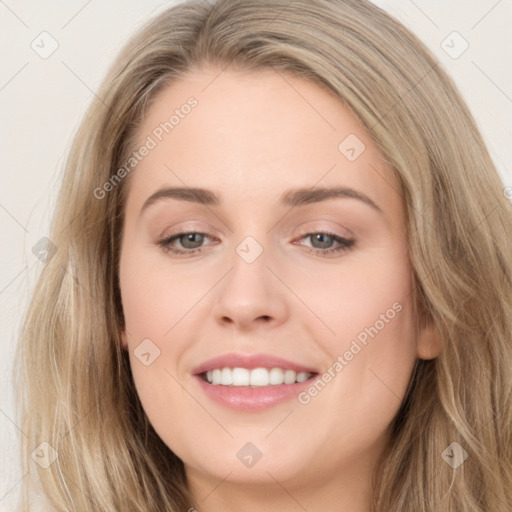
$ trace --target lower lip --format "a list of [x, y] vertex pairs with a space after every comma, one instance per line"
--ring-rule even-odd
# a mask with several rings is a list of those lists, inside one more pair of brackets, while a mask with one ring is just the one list
[[315, 375], [306, 381], [299, 383], [257, 387], [241, 387], [218, 385], [213, 385], [205, 381], [199, 376], [194, 376], [206, 395], [214, 401], [226, 407], [240, 411], [259, 411], [267, 409], [297, 397], [302, 391], [312, 383], [317, 376]]

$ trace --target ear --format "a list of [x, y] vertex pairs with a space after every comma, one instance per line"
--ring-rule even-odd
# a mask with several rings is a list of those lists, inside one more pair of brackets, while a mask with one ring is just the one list
[[121, 343], [124, 350], [128, 351], [128, 345], [126, 332], [127, 331], [123, 330], [121, 332]]
[[433, 321], [431, 319], [428, 323], [422, 322], [418, 333], [417, 342], [417, 356], [421, 359], [427, 360], [436, 358], [441, 352], [443, 346], [440, 334]]

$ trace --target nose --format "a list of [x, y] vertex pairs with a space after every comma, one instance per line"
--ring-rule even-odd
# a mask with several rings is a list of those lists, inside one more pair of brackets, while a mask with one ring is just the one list
[[289, 305], [287, 301], [286, 289], [276, 276], [275, 271], [268, 268], [264, 251], [256, 261], [249, 263], [236, 254], [233, 259], [233, 266], [216, 289], [217, 294], [214, 309], [214, 315], [217, 322], [227, 326], [232, 325], [243, 331], [249, 331], [259, 328], [266, 327], [271, 328], [279, 325], [286, 321], [289, 315]]

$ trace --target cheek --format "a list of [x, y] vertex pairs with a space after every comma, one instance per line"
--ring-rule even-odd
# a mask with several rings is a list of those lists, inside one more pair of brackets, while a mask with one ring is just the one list
[[[415, 312], [413, 306], [410, 269], [407, 256], [398, 251], [389, 251], [366, 261], [361, 260], [351, 265], [350, 271], [344, 269], [315, 281], [319, 285], [323, 283], [323, 299], [310, 298], [312, 306], [322, 319], [335, 332], [326, 332], [317, 338], [324, 352], [330, 356], [321, 379], [329, 382], [306, 390], [301, 402], [313, 417], [328, 406], [331, 412], [330, 422], [359, 430], [350, 433], [370, 442], [376, 431], [383, 431], [396, 414], [405, 395], [416, 359]], [[347, 413], [359, 420], [353, 423], [347, 422]]]
[[[131, 369], [137, 393], [150, 422], [158, 434], [177, 454], [181, 455], [180, 442], [176, 447], [173, 441], [180, 438], [180, 431], [183, 427], [183, 422], [187, 422], [187, 432], [194, 432], [195, 422], [188, 422], [183, 417], [181, 423], [176, 421], [176, 410], [189, 410], [194, 403], [178, 382], [182, 380], [176, 369], [187, 346], [187, 339], [179, 339], [178, 333], [187, 320], [181, 321], [197, 293], [197, 283], [187, 283], [191, 286], [180, 286], [179, 279], [171, 278], [161, 265], [154, 265], [143, 252], [135, 248], [132, 252], [122, 254], [120, 269], [121, 296], [126, 324], [126, 330]], [[201, 410], [193, 411], [197, 416], [201, 416]]]
[[326, 348], [331, 347], [330, 352], [336, 354], [345, 347], [346, 342], [358, 337], [363, 341], [377, 330], [379, 334], [397, 332], [390, 343], [395, 344], [410, 344], [411, 340], [412, 293], [411, 273], [407, 255], [399, 243], [391, 246], [348, 256], [338, 264], [320, 267], [299, 277], [294, 276], [293, 268], [285, 277], [288, 282], [294, 282], [294, 290], [311, 312], [315, 313], [317, 317], [316, 322], [313, 315], [307, 315], [304, 322], [318, 334], [324, 331], [331, 331], [321, 337]]
[[147, 251], [141, 251], [122, 256], [120, 270], [121, 296], [126, 323], [127, 331], [132, 334], [132, 344], [137, 342], [140, 337], [164, 340], [173, 328], [187, 312], [200, 298], [204, 286], [199, 275], [183, 277], [179, 270], [170, 272], [164, 258], [159, 257], [157, 262], [147, 256]]
[[377, 255], [370, 253], [364, 258], [348, 258], [339, 267], [333, 266], [326, 274], [316, 274], [314, 293], [304, 283], [298, 292], [320, 321], [309, 320], [304, 325], [327, 355], [326, 368], [332, 367], [337, 360], [343, 367], [337, 365], [331, 372], [342, 378], [336, 378], [338, 393], [354, 393], [364, 401], [366, 395], [370, 401], [377, 398], [374, 393], [386, 393], [388, 387], [394, 391], [389, 396], [393, 401], [405, 391], [416, 356], [416, 341], [411, 274], [407, 255], [397, 243], [396, 249], [383, 250]]
[[311, 391], [315, 394], [315, 390], [307, 389], [303, 401], [310, 401], [304, 408], [310, 408], [307, 414], [313, 421], [322, 415], [322, 411], [329, 410], [329, 418], [326, 422], [325, 429], [332, 432], [334, 424], [339, 435], [333, 442], [332, 450], [341, 452], [346, 449], [345, 439], [353, 440], [354, 457], [364, 446], [371, 446], [378, 437], [387, 435], [388, 429], [399, 410], [407, 391], [416, 359], [413, 326], [413, 312], [409, 304], [402, 304], [403, 308], [387, 323], [383, 321], [368, 320], [365, 327], [355, 336], [344, 338], [331, 359], [340, 365], [330, 367], [335, 376], [315, 398], [310, 396]]

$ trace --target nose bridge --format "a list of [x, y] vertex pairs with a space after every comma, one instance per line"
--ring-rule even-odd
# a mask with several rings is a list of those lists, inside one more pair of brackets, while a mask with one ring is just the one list
[[248, 235], [236, 247], [231, 262], [231, 268], [218, 289], [215, 312], [218, 321], [234, 323], [243, 328], [247, 328], [255, 322], [264, 320], [279, 323], [283, 321], [287, 314], [286, 298], [282, 287], [269, 268], [271, 257], [271, 251], [266, 248], [253, 236]]
[[232, 283], [235, 287], [240, 286], [244, 289], [247, 288], [247, 294], [258, 293], [264, 293], [269, 285], [268, 280], [269, 271], [267, 267], [269, 263], [270, 252], [267, 244], [265, 249], [253, 236], [248, 236], [237, 246], [232, 261], [233, 269], [230, 276]]
[[232, 265], [232, 270], [228, 275], [223, 291], [227, 294], [233, 294], [233, 298], [238, 304], [251, 303], [255, 304], [270, 292], [268, 288], [272, 286], [268, 278], [270, 273], [267, 267], [269, 263], [269, 250], [267, 246], [266, 250], [253, 236], [247, 236], [235, 247], [235, 253], [231, 259]]

